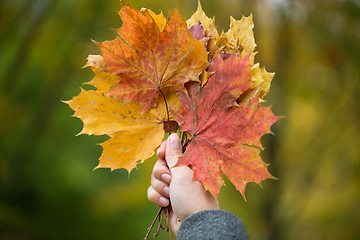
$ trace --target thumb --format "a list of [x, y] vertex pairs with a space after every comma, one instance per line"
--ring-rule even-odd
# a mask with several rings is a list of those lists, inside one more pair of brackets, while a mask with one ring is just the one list
[[165, 159], [170, 169], [177, 163], [178, 159], [182, 154], [182, 148], [179, 136], [177, 133], [172, 133], [167, 140], [165, 154]]

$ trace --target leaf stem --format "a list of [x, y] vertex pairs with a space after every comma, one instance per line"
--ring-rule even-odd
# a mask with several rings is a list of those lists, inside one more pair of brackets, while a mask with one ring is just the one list
[[159, 91], [161, 94], [164, 100], [166, 108], [167, 114], [167, 121], [170, 121], [169, 112], [169, 110], [167, 102], [164, 94], [160, 88]]
[[170, 204], [166, 209], [166, 218], [167, 230], [165, 230], [169, 232], [170, 240], [172, 240], [171, 226], [170, 223], [170, 211], [171, 209]]

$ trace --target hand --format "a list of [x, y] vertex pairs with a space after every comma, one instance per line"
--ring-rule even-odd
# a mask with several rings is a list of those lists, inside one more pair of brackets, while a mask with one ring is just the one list
[[149, 200], [161, 207], [167, 207], [171, 201], [170, 225], [172, 230], [176, 235], [182, 221], [191, 214], [204, 210], [215, 209], [219, 209], [218, 203], [214, 196], [209, 192], [205, 190], [201, 182], [192, 180], [193, 176], [193, 171], [187, 166], [174, 167], [178, 160], [178, 157], [182, 155], [182, 147], [180, 142], [179, 135], [175, 133], [170, 135], [168, 139], [161, 144], [157, 152], [159, 158], [154, 166], [151, 178], [151, 185], [148, 190], [147, 194]]

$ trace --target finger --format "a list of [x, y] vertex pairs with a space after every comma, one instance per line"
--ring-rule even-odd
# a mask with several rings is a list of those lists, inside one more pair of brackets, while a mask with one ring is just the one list
[[162, 181], [157, 179], [152, 175], [151, 180], [151, 185], [154, 190], [163, 195], [169, 197], [169, 184], [167, 184]]
[[157, 156], [161, 159], [165, 159], [165, 153], [166, 141], [163, 141], [157, 151]]
[[169, 199], [165, 196], [164, 196], [158, 192], [151, 186], [150, 186], [147, 191], [147, 195], [149, 200], [155, 204], [161, 207], [165, 207], [169, 205]]
[[178, 134], [176, 133], [170, 135], [166, 142], [165, 155], [165, 159], [170, 169], [177, 163], [178, 159], [178, 157], [182, 155], [182, 149], [180, 139]]
[[166, 162], [164, 161], [166, 160], [159, 159], [158, 160], [155, 164], [153, 169], [152, 176], [153, 176], [157, 179], [162, 181], [167, 184], [170, 184], [171, 178], [171, 174]]

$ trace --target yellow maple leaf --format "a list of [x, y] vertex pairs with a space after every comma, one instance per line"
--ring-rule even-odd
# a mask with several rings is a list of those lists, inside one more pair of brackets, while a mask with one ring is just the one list
[[162, 141], [164, 136], [164, 132], [163, 128], [161, 124], [157, 124], [145, 129], [142, 131], [137, 131], [117, 132], [112, 135], [110, 139], [100, 144], [102, 146], [103, 150], [102, 154], [99, 160], [99, 165], [95, 168], [109, 168], [112, 170], [123, 168], [127, 170], [130, 173], [132, 169], [136, 167], [137, 164], [143, 162], [154, 154], [156, 148], [160, 145]]
[[263, 100], [264, 96], [268, 93], [270, 88], [271, 82], [275, 74], [276, 73], [267, 72], [265, 68], [266, 67], [260, 67], [260, 63], [255, 63], [255, 55], [258, 53], [256, 52], [250, 54], [250, 64], [251, 68], [250, 75], [250, 80], [253, 84], [252, 89], [251, 87], [254, 96], [259, 96], [261, 100], [262, 98]]
[[200, 1], [201, 0], [198, 0], [198, 6], [197, 10], [187, 21], [188, 28], [189, 28], [194, 25], [200, 21], [201, 25], [205, 28], [203, 29], [210, 29], [212, 21], [213, 20], [206, 16], [206, 15], [202, 8]]
[[255, 87], [257, 92], [256, 94], [261, 98], [262, 98], [268, 93], [270, 88], [271, 82], [275, 74], [276, 73], [271, 73], [266, 71], [265, 67], [261, 68], [259, 63], [258, 63], [251, 67], [250, 79], [254, 84], [254, 89]]
[[[117, 99], [104, 96], [100, 91], [88, 90], [90, 91], [82, 90], [80, 94], [71, 100], [66, 102], [75, 112], [73, 116], [80, 118], [84, 122], [83, 130], [78, 134], [99, 135], [109, 135], [110, 139], [101, 144], [103, 151], [98, 168], [106, 167], [112, 169], [125, 168], [130, 172], [137, 164], [142, 162], [150, 157], [154, 154], [154, 150], [161, 144], [164, 136], [163, 123], [168, 120], [167, 108], [163, 100], [160, 98], [157, 107], [141, 115], [140, 103], [134, 102], [124, 104], [124, 103]], [[177, 101], [175, 93], [167, 95], [169, 105], [175, 105]]]
[[254, 26], [252, 13], [247, 17], [243, 16], [240, 20], [236, 20], [232, 17], [230, 17], [230, 27], [226, 33], [222, 33], [218, 38], [217, 45], [224, 50], [222, 51], [233, 53], [240, 53], [241, 56], [244, 56], [253, 52], [256, 46], [255, 41], [253, 30], [252, 30]]

